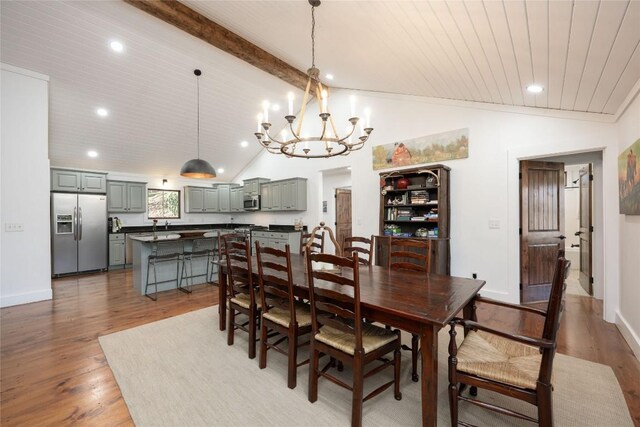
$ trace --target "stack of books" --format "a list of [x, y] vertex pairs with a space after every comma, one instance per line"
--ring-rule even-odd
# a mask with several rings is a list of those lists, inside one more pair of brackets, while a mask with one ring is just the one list
[[400, 221], [405, 221], [412, 220], [410, 219], [414, 216], [414, 212], [413, 209], [407, 208], [399, 208], [397, 211], [397, 215], [396, 219]]
[[416, 191], [412, 191], [411, 194], [411, 204], [426, 204], [429, 200], [429, 196], [428, 191], [424, 190], [418, 190]]

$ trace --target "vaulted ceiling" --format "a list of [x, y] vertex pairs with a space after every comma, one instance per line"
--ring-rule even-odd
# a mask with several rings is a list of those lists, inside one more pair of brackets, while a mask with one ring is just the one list
[[[2, 62], [50, 75], [50, 157], [53, 165], [174, 176], [183, 162], [196, 156], [196, 97], [194, 68], [201, 68], [201, 156], [227, 171], [218, 180], [229, 180], [260, 152], [253, 138], [255, 116], [264, 98], [286, 105], [285, 94], [295, 88], [123, 2], [72, 1], [62, 2], [0, 1]], [[467, 1], [326, 1], [316, 11], [316, 66], [335, 77], [330, 86], [508, 105], [615, 114], [640, 79], [640, 1], [634, 1]], [[306, 1], [183, 1], [188, 6], [304, 72], [310, 65], [310, 7]], [[108, 49], [110, 40], [121, 40], [126, 48], [120, 55]], [[541, 94], [531, 94], [524, 89], [535, 82], [545, 88]], [[105, 119], [94, 114], [97, 107], [107, 108], [110, 113]], [[98, 150], [99, 158], [87, 159], [86, 150]], [[242, 140], [250, 142], [246, 148], [239, 146]]]

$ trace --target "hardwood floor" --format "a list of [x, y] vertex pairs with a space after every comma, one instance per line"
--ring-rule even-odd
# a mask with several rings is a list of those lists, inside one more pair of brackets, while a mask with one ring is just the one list
[[[53, 300], [0, 309], [1, 334], [0, 365], [1, 389], [0, 393], [1, 411], [0, 422], [1, 426], [66, 425], [133, 425], [129, 413], [97, 340], [99, 336], [217, 304], [217, 288], [209, 285], [195, 286], [193, 293], [189, 295], [176, 291], [162, 292], [156, 302], [133, 292], [130, 269], [53, 280]], [[602, 303], [591, 298], [569, 295], [559, 337], [559, 352], [611, 366], [618, 378], [635, 424], [640, 427], [640, 364], [614, 325], [602, 321]], [[530, 334], [536, 333], [540, 329], [532, 317], [480, 306], [478, 312], [479, 320], [489, 319], [493, 326]]]

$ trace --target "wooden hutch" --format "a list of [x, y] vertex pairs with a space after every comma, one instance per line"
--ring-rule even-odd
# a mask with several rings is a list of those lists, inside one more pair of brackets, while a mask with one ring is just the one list
[[[450, 168], [443, 165], [431, 165], [416, 168], [382, 172], [380, 176], [380, 188], [379, 235], [383, 237], [388, 236], [396, 238], [431, 239], [431, 272], [450, 275], [450, 199], [449, 195], [450, 181]], [[376, 265], [387, 265], [387, 250], [386, 239], [376, 238]]]

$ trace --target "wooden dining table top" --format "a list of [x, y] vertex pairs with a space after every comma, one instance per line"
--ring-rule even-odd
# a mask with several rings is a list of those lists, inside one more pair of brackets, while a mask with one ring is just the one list
[[[404, 270], [394, 270], [381, 266], [366, 266], [360, 265], [359, 272], [361, 306], [365, 312], [371, 310], [391, 316], [395, 316], [421, 323], [427, 323], [442, 327], [448, 324], [457, 313], [473, 299], [486, 282], [481, 280]], [[308, 282], [304, 256], [291, 253], [292, 270], [294, 285], [301, 294], [308, 293]], [[255, 286], [259, 286], [257, 282], [258, 269], [255, 255], [252, 259], [252, 270], [256, 279]], [[321, 281], [315, 280], [316, 286], [337, 286]], [[342, 273], [349, 277], [352, 273], [346, 268]], [[222, 271], [226, 273], [226, 265], [222, 264]]]

